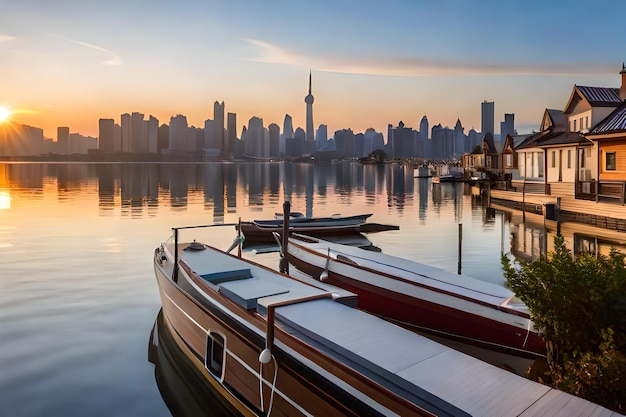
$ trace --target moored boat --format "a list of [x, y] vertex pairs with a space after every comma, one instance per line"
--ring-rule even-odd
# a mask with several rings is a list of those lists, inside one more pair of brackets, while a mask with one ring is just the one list
[[154, 268], [161, 298], [164, 325], [173, 336], [180, 350], [206, 380], [228, 403], [230, 408], [243, 415], [285, 416], [344, 415], [500, 416], [504, 415], [531, 416], [539, 410], [551, 410], [546, 414], [567, 416], [582, 409], [600, 413], [602, 408], [592, 403], [554, 390], [475, 359], [353, 307], [355, 294], [331, 285], [288, 276], [211, 246], [193, 241], [180, 242], [179, 234], [189, 228], [192, 234], [197, 227], [174, 228], [174, 236], [155, 249]]
[[[294, 213], [294, 215], [290, 215], [288, 225], [291, 232], [304, 233], [315, 236], [321, 236], [336, 235], [348, 233], [359, 233], [361, 229], [366, 223], [368, 218], [372, 216], [372, 213], [345, 216], [337, 215], [322, 217], [308, 217], [298, 213]], [[284, 224], [284, 216], [277, 214], [274, 219], [260, 220], [255, 220], [248, 222], [243, 222], [235, 227], [245, 236], [245, 239], [254, 242], [267, 242], [274, 241], [272, 234], [274, 232], [282, 233]]]
[[546, 346], [534, 326], [526, 306], [514, 296], [512, 292], [502, 286], [489, 283], [464, 275], [459, 275], [406, 259], [396, 257], [383, 253], [375, 253], [307, 236], [292, 235], [288, 242], [289, 262], [305, 273], [358, 294], [359, 308], [408, 327], [446, 338], [460, 341], [494, 351], [531, 359], [546, 355]]

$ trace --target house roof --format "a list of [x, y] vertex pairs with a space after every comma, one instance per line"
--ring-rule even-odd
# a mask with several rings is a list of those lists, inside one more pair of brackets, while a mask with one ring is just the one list
[[546, 138], [540, 141], [537, 145], [541, 147], [544, 146], [562, 145], [577, 144], [591, 144], [591, 141], [581, 134], [577, 132], [561, 132], [556, 135]]
[[486, 144], [487, 147], [490, 154], [497, 154], [498, 152], [497, 148], [496, 148], [493, 135], [489, 132], [487, 132], [484, 136], [483, 140], [483, 144], [482, 146], [484, 150]]
[[566, 118], [562, 110], [552, 109], [546, 109], [544, 113], [544, 117], [542, 121], [541, 130], [542, 131], [550, 129], [554, 130], [558, 129], [561, 130], [565, 130], [566, 124]]
[[591, 144], [591, 141], [581, 134], [577, 132], [549, 131], [540, 132], [530, 136], [524, 141], [516, 147], [516, 150], [538, 147], [547, 147], [561, 145], [586, 144]]
[[619, 95], [619, 88], [580, 86], [575, 85], [572, 91], [572, 93], [564, 110], [564, 114], [569, 114], [580, 100], [584, 100], [588, 102], [591, 107], [618, 107], [623, 101]]
[[597, 134], [609, 133], [621, 131], [626, 131], [626, 103], [624, 103], [603, 120], [590, 131], [590, 135]]

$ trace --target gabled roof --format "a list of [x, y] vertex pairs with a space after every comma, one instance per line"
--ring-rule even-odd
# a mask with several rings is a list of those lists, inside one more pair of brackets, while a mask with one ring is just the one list
[[540, 131], [550, 130], [548, 129], [564, 131], [566, 126], [566, 118], [563, 111], [555, 109], [545, 109], [544, 114], [540, 128]]
[[516, 147], [516, 150], [539, 147], [548, 147], [562, 145], [572, 145], [577, 144], [582, 145], [593, 143], [583, 135], [577, 132], [546, 131], [537, 133], [528, 137], [526, 140]]
[[502, 153], [509, 153], [509, 152], [513, 153], [519, 144], [526, 140], [531, 135], [527, 134], [521, 135], [515, 135], [507, 134], [504, 141], [502, 148]]
[[591, 130], [589, 134], [600, 134], [617, 132], [622, 131], [626, 131], [626, 103], [614, 111]]
[[592, 144], [592, 142], [583, 135], [577, 132], [562, 132], [543, 139], [536, 145], [540, 147], [560, 145], [569, 145], [578, 144], [582, 145], [587, 144]]
[[537, 147], [537, 142], [542, 138], [550, 134], [551, 133], [548, 129], [548, 131], [538, 132], [533, 134], [529, 136], [515, 147], [516, 150]]
[[496, 154], [499, 152], [496, 148], [493, 135], [489, 132], [487, 132], [484, 136], [482, 146], [484, 152], [485, 148], [489, 149], [488, 150], [488, 153], [492, 154]]
[[574, 85], [570, 98], [563, 112], [568, 115], [581, 100], [585, 100], [591, 107], [616, 107], [623, 103], [623, 101], [619, 95], [619, 88], [580, 86]]

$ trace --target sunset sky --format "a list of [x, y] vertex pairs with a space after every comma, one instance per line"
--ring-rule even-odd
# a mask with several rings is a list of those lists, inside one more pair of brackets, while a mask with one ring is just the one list
[[55, 138], [57, 126], [70, 126], [70, 131], [97, 137], [99, 117], [118, 120], [121, 113], [141, 112], [167, 124], [172, 115], [185, 114], [189, 123], [202, 128], [205, 119], [213, 117], [213, 101], [225, 101], [226, 112], [237, 112], [238, 134], [252, 116], [262, 117], [265, 125], [282, 124], [286, 112], [293, 117], [294, 127], [304, 127], [309, 70], [313, 73], [314, 125], [327, 124], [329, 134], [346, 127], [360, 133], [371, 126], [386, 135], [387, 124], [403, 123], [418, 130], [421, 117], [427, 114], [431, 127], [438, 123], [452, 127], [459, 117], [465, 128], [480, 130], [480, 103], [484, 100], [495, 101], [496, 132], [504, 113], [514, 113], [517, 130], [522, 134], [538, 128], [544, 108], [563, 109], [575, 84], [618, 88], [621, 81], [619, 72], [626, 57], [624, 26], [626, 1], [389, 0], [279, 1], [44, 0], [0, 0], [0, 107], [11, 108], [13, 121], [43, 128], [45, 136]]

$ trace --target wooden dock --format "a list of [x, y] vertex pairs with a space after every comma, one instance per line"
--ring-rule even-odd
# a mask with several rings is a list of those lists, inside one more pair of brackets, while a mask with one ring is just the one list
[[551, 204], [558, 205], [558, 220], [564, 222], [572, 222], [626, 232], [626, 205], [612, 202], [598, 202], [567, 197], [559, 197], [542, 194], [523, 193], [514, 191], [490, 190], [490, 200], [493, 204], [526, 212], [546, 215], [547, 206]]

